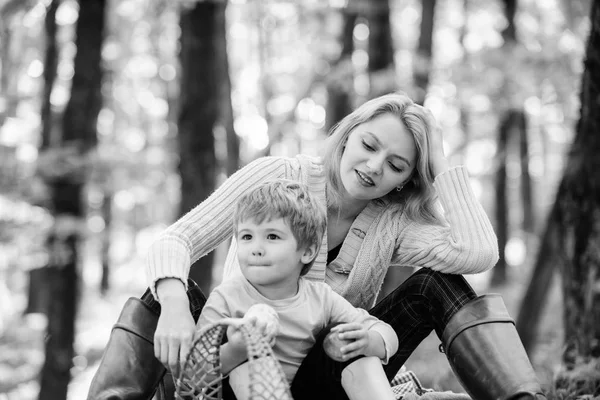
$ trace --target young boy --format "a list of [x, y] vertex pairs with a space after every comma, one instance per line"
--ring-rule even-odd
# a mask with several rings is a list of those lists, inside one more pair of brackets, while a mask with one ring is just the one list
[[[360, 356], [366, 356], [349, 365], [355, 365], [351, 378], [342, 376], [342, 384], [350, 399], [395, 399], [381, 365], [397, 351], [398, 340], [394, 330], [387, 324], [370, 315], [364, 310], [355, 308], [326, 284], [307, 280], [303, 277], [310, 269], [317, 255], [326, 226], [325, 209], [309, 192], [305, 185], [290, 180], [277, 180], [260, 185], [240, 198], [233, 217], [234, 237], [238, 244], [237, 255], [242, 275], [230, 278], [214, 289], [207, 300], [198, 321], [199, 328], [227, 317], [244, 318], [255, 324], [272, 344], [274, 354], [281, 364], [287, 379], [291, 384], [301, 363], [315, 343], [317, 335], [325, 328], [333, 324], [341, 324], [332, 329], [346, 344], [339, 347], [339, 360], [347, 361]], [[228, 332], [228, 342], [221, 346], [222, 371], [225, 375], [231, 372], [230, 382], [238, 400], [244, 399], [247, 394], [238, 380], [244, 380], [246, 355], [245, 344], [233, 327]], [[252, 312], [263, 303], [275, 310], [280, 324], [267, 314]], [[357, 373], [362, 379], [356, 379]]]

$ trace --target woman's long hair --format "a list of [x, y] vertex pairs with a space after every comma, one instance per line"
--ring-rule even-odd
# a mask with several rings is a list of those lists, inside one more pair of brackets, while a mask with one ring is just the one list
[[393, 190], [381, 199], [401, 204], [403, 210], [410, 219], [428, 223], [441, 224], [442, 220], [440, 215], [436, 192], [433, 186], [434, 178], [432, 167], [430, 163], [430, 136], [432, 127], [427, 116], [426, 111], [423, 107], [415, 103], [403, 93], [393, 93], [378, 97], [367, 102], [345, 117], [333, 127], [325, 143], [324, 164], [328, 182], [328, 205], [339, 211], [344, 208], [341, 202], [341, 194], [343, 190], [340, 174], [340, 162], [349, 136], [356, 127], [373, 119], [383, 114], [391, 114], [397, 117], [413, 136], [417, 151], [416, 166], [412, 175], [400, 191]]

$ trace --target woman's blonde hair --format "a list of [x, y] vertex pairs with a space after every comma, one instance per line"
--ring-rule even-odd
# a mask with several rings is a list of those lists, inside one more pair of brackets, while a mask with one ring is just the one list
[[331, 129], [330, 134], [325, 143], [324, 163], [328, 181], [328, 205], [340, 210], [342, 207], [340, 194], [343, 189], [340, 174], [340, 163], [348, 138], [355, 128], [383, 114], [391, 114], [397, 117], [402, 122], [413, 137], [416, 146], [417, 154], [415, 170], [409, 179], [404, 185], [401, 191], [393, 190], [382, 198], [391, 202], [403, 204], [403, 209], [412, 220], [438, 224], [442, 223], [433, 182], [435, 178], [430, 161], [430, 137], [433, 127], [432, 118], [427, 116], [427, 110], [414, 102], [404, 93], [392, 93], [378, 97], [366, 102], [344, 118]]

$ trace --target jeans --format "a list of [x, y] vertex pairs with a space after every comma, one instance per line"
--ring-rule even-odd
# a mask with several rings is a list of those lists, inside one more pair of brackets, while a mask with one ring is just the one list
[[[420, 343], [434, 330], [440, 338], [445, 327], [452, 316], [463, 306], [477, 296], [463, 276], [446, 274], [423, 268], [412, 275], [395, 290], [372, 308], [369, 312], [383, 321], [391, 325], [397, 334], [399, 341], [399, 349], [384, 367], [388, 380], [392, 379]], [[323, 332], [318, 338], [317, 342], [300, 367], [291, 385], [292, 394], [295, 400], [317, 400], [348, 399], [341, 385], [341, 373], [349, 362], [339, 363], [328, 357], [323, 350], [323, 340], [328, 332]]]

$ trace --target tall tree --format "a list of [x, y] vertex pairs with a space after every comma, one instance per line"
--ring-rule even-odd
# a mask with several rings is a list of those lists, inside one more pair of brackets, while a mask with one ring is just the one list
[[[520, 147], [521, 181], [521, 187], [524, 215], [524, 227], [531, 231], [532, 217], [532, 202], [531, 185], [528, 165], [529, 161], [528, 140], [526, 126], [526, 119], [523, 104], [517, 104], [511, 96], [517, 84], [509, 72], [505, 72], [505, 80], [500, 94], [502, 99], [507, 106], [499, 126], [496, 165], [496, 228], [498, 235], [500, 258], [493, 271], [492, 278], [492, 285], [503, 285], [507, 280], [507, 266], [505, 256], [505, 250], [510, 234], [510, 223], [507, 190], [506, 160], [509, 153], [515, 145]], [[504, 14], [507, 21], [507, 25], [502, 34], [504, 40], [503, 51], [507, 53], [507, 59], [514, 55], [514, 50], [518, 44], [515, 18], [518, 4], [517, 0], [504, 0]]]
[[[40, 150], [45, 152], [50, 146], [52, 141], [53, 123], [50, 98], [57, 72], [58, 58], [58, 52], [56, 36], [57, 32], [56, 14], [59, 4], [59, 0], [52, 0], [47, 7], [44, 26], [45, 30], [45, 53], [43, 77], [44, 81], [43, 92], [41, 102], [41, 141]], [[29, 272], [28, 302], [25, 313], [34, 313], [39, 312], [46, 313], [48, 301], [48, 287], [46, 284], [46, 268], [37, 268]]]
[[61, 149], [49, 149], [52, 168], [45, 171], [49, 186], [52, 190], [51, 208], [55, 218], [54, 228], [48, 240], [50, 259], [47, 269], [50, 290], [45, 361], [41, 371], [40, 400], [51, 399], [55, 400], [66, 399], [74, 351], [75, 321], [79, 282], [78, 273], [79, 251], [84, 214], [82, 193], [85, 179], [83, 166], [86, 152], [94, 147], [97, 142], [96, 122], [102, 104], [101, 87], [102, 78], [101, 51], [105, 21], [106, 0], [80, 0], [75, 43], [77, 50], [74, 61], [74, 73], [70, 97], [62, 119]]
[[419, 40], [417, 50], [417, 64], [414, 69], [414, 78], [417, 91], [414, 99], [417, 103], [423, 105], [428, 88], [432, 62], [433, 33], [434, 29], [435, 13], [436, 0], [422, 1], [422, 8]]
[[[351, 100], [351, 93], [348, 88], [354, 86], [347, 82], [347, 79], [332, 79], [327, 85], [328, 100], [327, 104], [326, 121], [326, 131], [328, 131], [338, 122], [351, 111], [352, 107]], [[351, 58], [354, 51], [354, 39], [353, 34], [357, 19], [358, 13], [354, 7], [348, 6], [343, 10], [343, 25], [339, 40], [341, 44], [341, 50], [340, 55], [332, 67], [335, 73], [330, 75], [341, 76], [346, 76], [343, 70], [351, 65]]]
[[[215, 151], [214, 129], [221, 124], [222, 111], [218, 108], [222, 103], [222, 96], [230, 96], [221, 90], [228, 68], [226, 46], [225, 14], [226, 2], [210, 2], [198, 1], [191, 9], [183, 10], [180, 17], [181, 37], [180, 59], [181, 67], [181, 82], [179, 113], [178, 118], [181, 186], [180, 213], [184, 214], [209, 196], [216, 184], [217, 162]], [[209, 292], [212, 282], [212, 273], [213, 255], [209, 254], [196, 261], [190, 275], [200, 286], [205, 293]]]
[[[567, 368], [572, 368], [579, 362], [586, 362], [592, 359], [600, 364], [600, 281], [600, 249], [598, 245], [600, 241], [600, 160], [597, 155], [600, 149], [600, 2], [593, 1], [591, 11], [591, 29], [587, 45], [581, 87], [581, 101], [580, 118], [576, 127], [576, 134], [568, 156], [564, 173], [555, 199], [556, 209], [553, 222], [558, 226], [559, 237], [557, 245], [560, 256], [557, 260], [562, 273], [564, 306], [565, 345], [563, 360]], [[596, 391], [592, 395], [600, 396], [600, 378], [596, 376]]]
[[372, 98], [396, 89], [394, 81], [390, 81], [389, 77], [395, 77], [394, 58], [394, 49], [390, 19], [390, 9], [389, 0], [374, 0], [368, 4], [366, 9], [369, 28], [368, 49], [369, 60], [368, 65], [368, 70], [370, 81], [370, 97]]
[[[569, 151], [565, 168], [547, 224], [530, 289], [534, 284], [533, 280], [543, 278], [543, 282], [535, 282], [535, 285], [549, 286], [554, 264], [561, 270], [564, 307], [565, 342], [563, 357], [565, 371], [558, 375], [555, 385], [557, 389], [577, 390], [573, 395], [600, 396], [600, 379], [597, 373], [588, 379], [581, 379], [577, 372], [570, 374], [580, 364], [593, 363], [600, 366], [600, 290], [600, 250], [598, 246], [600, 238], [600, 161], [597, 156], [600, 146], [600, 137], [598, 133], [600, 126], [600, 2], [594, 1], [591, 7], [591, 28], [587, 44], [581, 86], [581, 107], [574, 140]], [[538, 291], [528, 290], [522, 304], [533, 298]], [[522, 309], [518, 322], [525, 326], [525, 317], [521, 318]]]

